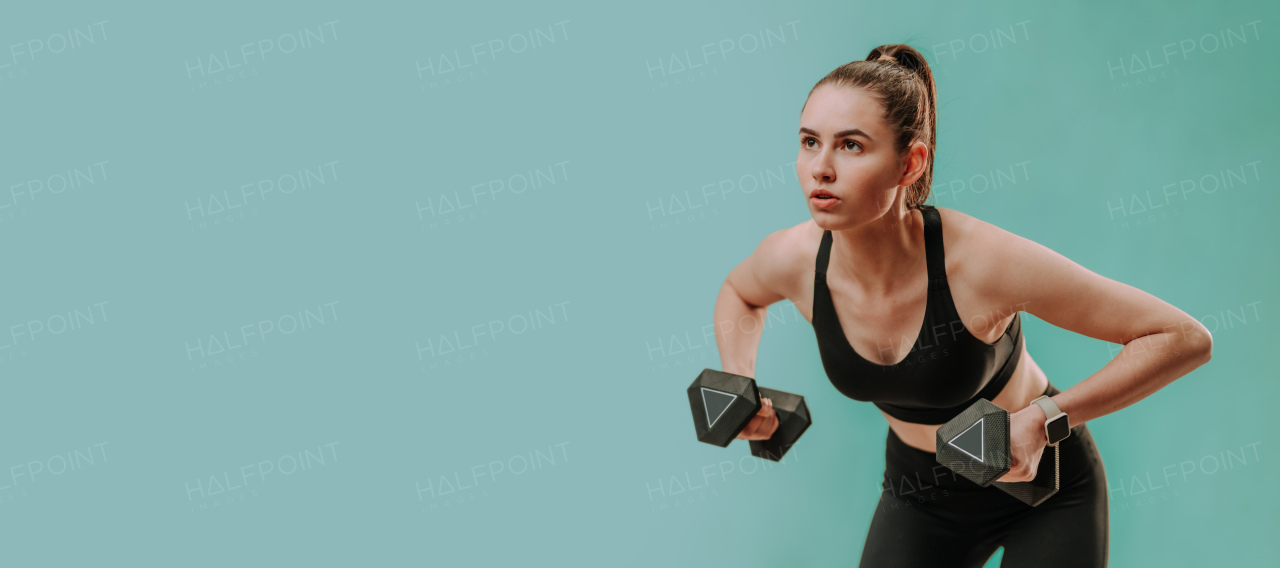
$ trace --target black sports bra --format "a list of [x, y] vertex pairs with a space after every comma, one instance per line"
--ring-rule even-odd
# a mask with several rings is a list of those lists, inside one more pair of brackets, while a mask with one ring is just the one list
[[872, 402], [889, 415], [904, 421], [932, 425], [946, 423], [981, 398], [993, 400], [1005, 386], [1015, 370], [1024, 348], [1020, 322], [1020, 314], [1016, 314], [1002, 336], [993, 344], [988, 344], [970, 334], [956, 311], [946, 278], [940, 214], [934, 206], [922, 205], [929, 284], [925, 319], [915, 343], [905, 359], [891, 365], [881, 365], [867, 360], [857, 354], [848, 342], [835, 310], [826, 281], [832, 238], [831, 231], [824, 232], [816, 263], [812, 320], [824, 368], [832, 384], [843, 394], [855, 400]]

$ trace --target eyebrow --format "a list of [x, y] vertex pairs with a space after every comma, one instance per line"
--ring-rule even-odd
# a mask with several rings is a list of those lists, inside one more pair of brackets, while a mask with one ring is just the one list
[[[841, 138], [849, 136], [860, 136], [874, 140], [870, 135], [859, 129], [854, 128], [852, 129], [848, 129], [838, 132], [834, 136], [834, 138]], [[800, 127], [800, 133], [806, 133], [815, 136], [820, 136], [819, 133], [811, 129], [804, 127]]]

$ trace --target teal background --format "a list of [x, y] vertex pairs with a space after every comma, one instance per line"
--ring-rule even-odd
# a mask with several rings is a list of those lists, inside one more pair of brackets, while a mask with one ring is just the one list
[[[704, 336], [722, 280], [767, 234], [809, 217], [793, 171], [799, 108], [819, 77], [882, 43], [906, 42], [925, 52], [938, 80], [940, 122], [932, 204], [959, 210], [1047, 246], [1101, 275], [1148, 291], [1204, 322], [1215, 336], [1214, 360], [1137, 404], [1090, 422], [1111, 484], [1111, 566], [1261, 566], [1277, 562], [1277, 383], [1276, 140], [1276, 3], [1073, 3], [661, 2], [606, 7], [594, 2], [422, 4], [222, 3], [199, 6], [8, 3], [0, 19], [0, 98], [6, 110], [0, 149], [0, 393], [0, 544], [10, 565], [126, 564], [140, 566], [310, 565], [829, 566], [856, 564], [878, 495], [887, 425], [873, 406], [840, 397], [823, 374], [812, 330], [791, 304], [775, 304], [759, 350], [757, 373], [764, 385], [805, 395], [816, 422], [782, 465], [751, 458], [743, 441], [722, 450], [694, 440], [684, 390], [702, 367], [720, 368], [713, 339]], [[1027, 347], [1056, 386], [1067, 389], [1103, 366], [1119, 348], [1024, 316]], [[435, 75], [423, 66], [517, 34], [542, 39], [540, 47], [471, 59], [472, 67]], [[537, 187], [497, 194], [449, 214], [441, 199], [532, 170], [544, 173]], [[212, 204], [248, 184], [323, 167], [327, 180], [298, 190]], [[748, 193], [747, 185], [681, 213], [669, 201], [745, 175], [774, 182]], [[1248, 175], [1232, 187], [1161, 198], [1161, 187], [1229, 170]], [[670, 69], [669, 59], [725, 40], [736, 48], [691, 70]], [[1155, 70], [1134, 63], [1184, 39], [1196, 45]], [[242, 326], [287, 324], [301, 312], [307, 328], [241, 339]], [[311, 38], [307, 49], [257, 51], [287, 33]], [[77, 169], [95, 180], [54, 192], [58, 176]], [[79, 29], [81, 43], [53, 54], [54, 35]], [[1191, 461], [1196, 471], [1163, 484], [1163, 469]], [[776, 41], [749, 54], [742, 36], [768, 37]], [[1228, 28], [1237, 34], [1229, 48], [1205, 43]], [[211, 74], [210, 53], [241, 66]], [[1247, 462], [1207, 472], [1228, 451]], [[506, 333], [467, 337], [497, 321]], [[239, 345], [214, 355], [209, 338]]]

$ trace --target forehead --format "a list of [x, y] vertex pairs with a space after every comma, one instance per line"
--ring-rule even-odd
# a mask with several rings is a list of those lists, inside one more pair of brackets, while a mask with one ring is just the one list
[[801, 126], [813, 129], [827, 137], [838, 131], [850, 128], [860, 128], [875, 138], [884, 137], [888, 132], [888, 126], [883, 117], [883, 105], [862, 88], [826, 84], [813, 91], [801, 113]]

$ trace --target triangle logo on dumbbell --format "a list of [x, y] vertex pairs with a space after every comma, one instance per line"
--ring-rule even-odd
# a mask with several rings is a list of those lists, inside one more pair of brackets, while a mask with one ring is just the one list
[[711, 428], [739, 396], [722, 392], [709, 389], [702, 387], [702, 396], [708, 421], [708, 428]]
[[947, 443], [981, 462], [985, 462], [982, 456], [984, 455], [984, 438], [983, 434], [985, 417], [984, 417]]

